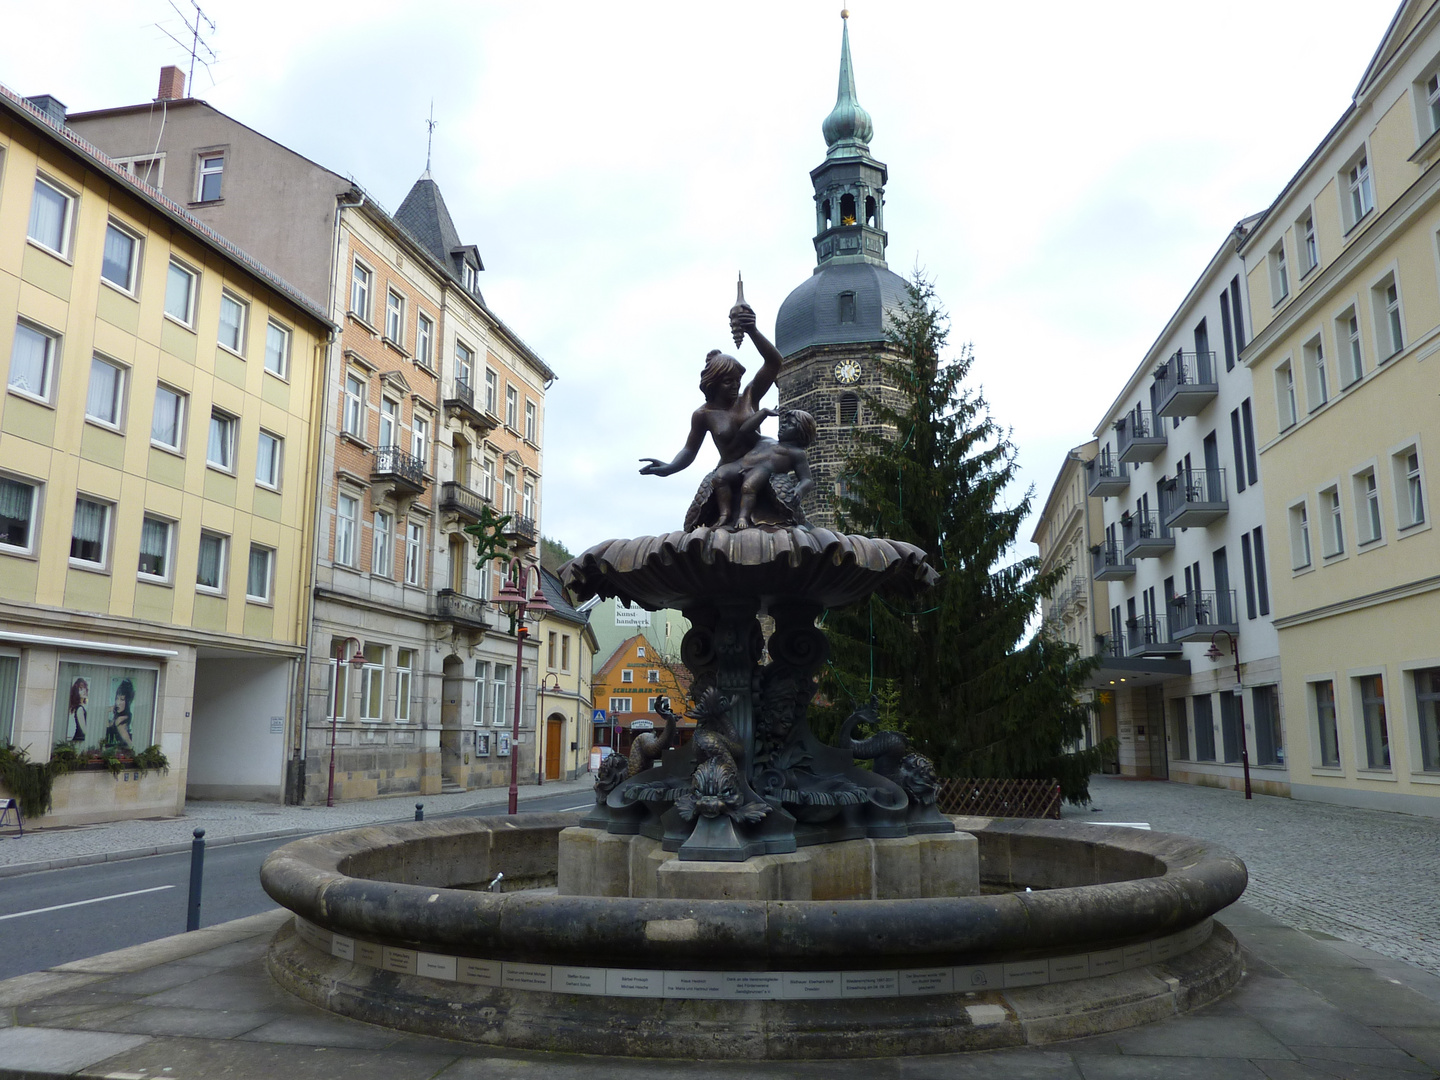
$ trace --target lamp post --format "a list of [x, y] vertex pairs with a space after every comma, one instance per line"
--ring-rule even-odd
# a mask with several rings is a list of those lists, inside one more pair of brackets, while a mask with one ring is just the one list
[[[561, 693], [562, 689], [558, 673], [551, 672], [544, 676], [537, 688], [539, 721], [544, 725], [545, 738], [548, 742], [548, 721], [543, 703], [546, 692]], [[539, 741], [540, 734], [537, 728], [537, 785], [542, 787], [544, 782], [545, 764], [542, 752], [542, 745]], [[550, 685], [550, 680], [554, 680], [554, 686]]]
[[1235, 635], [1223, 629], [1212, 632], [1210, 646], [1205, 656], [1212, 661], [1218, 660], [1224, 655], [1216, 643], [1216, 638], [1222, 634], [1226, 636], [1230, 651], [1234, 658], [1236, 684], [1234, 690], [1238, 713], [1240, 744], [1245, 796], [1247, 800], [1252, 799], [1252, 793], [1248, 754], [1248, 740], [1246, 735], [1240, 662], [1238, 655], [1238, 642]]
[[511, 816], [518, 812], [518, 754], [521, 701], [523, 689], [523, 648], [528, 629], [524, 623], [527, 611], [543, 615], [555, 611], [544, 597], [537, 575], [534, 593], [527, 600], [526, 595], [531, 567], [526, 565], [518, 558], [512, 558], [510, 562], [504, 585], [495, 598], [496, 604], [513, 610], [516, 626], [516, 688], [513, 714], [508, 812]]
[[353, 640], [356, 647], [355, 653], [348, 662], [354, 670], [358, 671], [366, 663], [359, 639], [348, 636], [338, 649], [334, 658], [334, 669], [330, 748], [329, 775], [327, 793], [327, 807], [334, 807], [336, 740], [336, 730], [340, 706], [339, 693], [339, 676], [342, 654]]

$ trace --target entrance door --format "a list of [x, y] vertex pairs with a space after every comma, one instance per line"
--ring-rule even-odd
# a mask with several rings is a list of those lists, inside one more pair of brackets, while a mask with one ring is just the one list
[[553, 716], [547, 719], [545, 759], [545, 779], [550, 780], [557, 780], [561, 778], [562, 743], [564, 724], [563, 717]]

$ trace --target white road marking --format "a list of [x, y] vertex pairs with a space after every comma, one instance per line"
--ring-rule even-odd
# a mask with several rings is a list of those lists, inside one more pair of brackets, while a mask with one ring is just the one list
[[177, 887], [173, 885], [163, 885], [155, 887], [127, 892], [86, 900], [57, 905], [10, 914], [0, 915], [0, 921], [103, 902], [171, 889]]
[[582, 809], [586, 809], [593, 805], [593, 803], [586, 803], [574, 807], [564, 808], [558, 812], [568, 812]]

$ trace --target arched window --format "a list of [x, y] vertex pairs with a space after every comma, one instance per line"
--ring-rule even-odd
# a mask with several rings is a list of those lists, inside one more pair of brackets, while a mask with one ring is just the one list
[[840, 207], [841, 225], [856, 225], [856, 200], [853, 194], [847, 193], [841, 196]]
[[826, 229], [832, 227], [833, 222], [832, 218], [831, 201], [827, 199], [822, 202], [821, 213], [823, 221], [823, 227]]
[[858, 394], [847, 392], [841, 394], [838, 404], [838, 420], [841, 425], [855, 425], [859, 423], [860, 405]]
[[839, 294], [838, 298], [839, 304], [838, 319], [841, 324], [856, 323], [856, 314], [855, 293], [851, 291], [846, 291]]
[[867, 196], [865, 201], [866, 215], [866, 225], [873, 227], [877, 227], [877, 206], [876, 199], [872, 196]]

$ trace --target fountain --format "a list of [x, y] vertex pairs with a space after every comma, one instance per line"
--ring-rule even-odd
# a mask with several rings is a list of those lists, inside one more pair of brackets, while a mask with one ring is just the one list
[[828, 647], [816, 621], [824, 609], [857, 602], [877, 591], [920, 595], [937, 577], [915, 546], [808, 527], [799, 504], [810, 478], [804, 450], [814, 423], [802, 412], [780, 412], [778, 439], [761, 435], [762, 400], [782, 362], [742, 298], [731, 311], [731, 331], [753, 341], [763, 365], [743, 391], [739, 361], [715, 351], [707, 358], [688, 442], [670, 463], [647, 458], [642, 473], [665, 475], [689, 466], [708, 433], [721, 454], [677, 533], [598, 543], [561, 570], [576, 597], [616, 597], [647, 608], [679, 607], [691, 622], [681, 654], [693, 677], [694, 740], [677, 750], [647, 739], [628, 757], [610, 756], [596, 778], [594, 807], [584, 814], [470, 818], [360, 829], [301, 840], [271, 854], [261, 874], [267, 892], [297, 916], [272, 942], [268, 967], [279, 983], [310, 1002], [349, 1016], [426, 1034], [542, 1050], [660, 1057], [791, 1058], [927, 1053], [1055, 1041], [1146, 1022], [1205, 1003], [1232, 987], [1242, 968], [1235, 940], [1209, 918], [1244, 891], [1245, 867], [1228, 851], [1179, 836], [1067, 823], [947, 817], [936, 810], [936, 769], [898, 733], [875, 730], [874, 706], [858, 707], [830, 746], [811, 733], [806, 715]]

